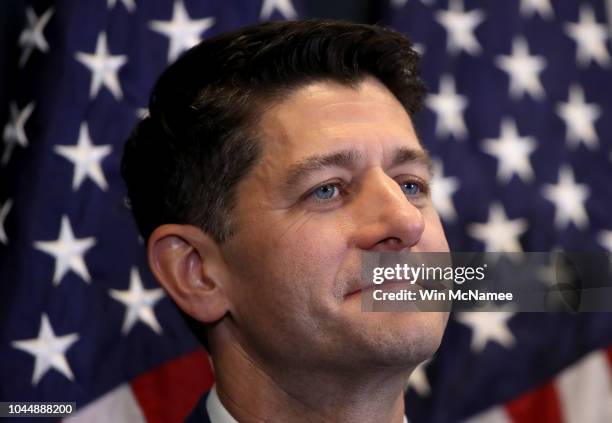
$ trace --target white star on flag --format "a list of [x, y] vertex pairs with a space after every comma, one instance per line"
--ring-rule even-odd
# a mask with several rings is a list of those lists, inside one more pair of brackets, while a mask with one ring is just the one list
[[521, 0], [520, 7], [520, 12], [523, 17], [532, 17], [536, 13], [540, 15], [543, 19], [549, 19], [553, 17], [554, 13], [549, 0]]
[[56, 336], [50, 323], [48, 316], [43, 313], [37, 338], [15, 341], [10, 344], [15, 348], [26, 352], [35, 358], [35, 363], [32, 378], [32, 385], [37, 385], [43, 376], [52, 368], [57, 370], [70, 380], [74, 382], [74, 376], [65, 356], [67, 350], [79, 339], [79, 335], [75, 333], [60, 336]]
[[484, 13], [480, 10], [473, 10], [469, 12], [464, 12], [463, 0], [449, 0], [449, 11], [440, 11], [435, 14], [435, 18], [445, 29], [447, 33], [447, 51], [451, 54], [457, 54], [464, 51], [472, 55], [478, 55], [482, 49], [474, 33], [475, 29], [484, 19]]
[[612, 252], [612, 230], [603, 230], [598, 233], [597, 239], [599, 243], [603, 246], [610, 252]]
[[501, 204], [495, 203], [490, 206], [488, 219], [487, 223], [473, 223], [467, 226], [468, 235], [484, 243], [486, 252], [521, 252], [522, 248], [519, 241], [520, 236], [527, 230], [528, 224], [526, 219], [519, 219], [509, 220]]
[[526, 93], [530, 94], [533, 99], [538, 100], [544, 98], [545, 94], [539, 75], [546, 67], [546, 61], [543, 56], [530, 55], [528, 44], [525, 38], [520, 36], [513, 39], [512, 54], [508, 56], [498, 56], [496, 59], [497, 66], [507, 73], [510, 79], [509, 93], [513, 99], [518, 100]]
[[452, 199], [453, 194], [459, 189], [460, 181], [458, 177], [444, 177], [443, 163], [439, 160], [433, 160], [433, 174], [431, 186], [432, 186], [432, 200], [436, 209], [444, 221], [453, 222], [456, 218], [456, 211]]
[[0, 243], [7, 245], [8, 243], [8, 238], [5, 229], [4, 224], [8, 214], [12, 206], [12, 199], [7, 199], [4, 204], [0, 208]]
[[487, 153], [495, 157], [498, 161], [497, 177], [500, 183], [507, 184], [515, 174], [521, 178], [524, 182], [531, 182], [534, 177], [534, 172], [529, 160], [529, 156], [536, 148], [536, 140], [531, 136], [520, 137], [514, 120], [506, 117], [502, 120], [500, 130], [501, 134], [499, 138], [489, 139], [484, 139], [482, 149]]
[[113, 146], [109, 145], [94, 146], [91, 140], [87, 124], [83, 123], [80, 128], [78, 141], [76, 146], [66, 145], [58, 145], [54, 147], [54, 151], [58, 154], [64, 157], [73, 163], [74, 167], [73, 185], [72, 186], [74, 192], [79, 188], [86, 177], [91, 178], [102, 190], [107, 191], [108, 185], [102, 170], [100, 163], [102, 159], [110, 154]]
[[154, 20], [149, 23], [149, 28], [169, 38], [168, 62], [172, 62], [178, 58], [180, 54], [199, 43], [201, 40], [200, 35], [214, 25], [215, 21], [214, 17], [209, 17], [201, 19], [191, 19], [182, 0], [178, 0], [174, 2], [172, 19], [169, 21], [162, 21]]
[[608, 35], [608, 29], [606, 25], [597, 23], [593, 9], [589, 6], [583, 4], [580, 9], [579, 23], [569, 23], [565, 25], [565, 31], [577, 44], [576, 60], [579, 65], [586, 66], [593, 60], [603, 67], [607, 67], [610, 63], [610, 56], [606, 46]]
[[137, 108], [135, 112], [136, 117], [141, 120], [144, 119], [149, 116], [149, 109], [146, 107], [142, 107], [144, 108]]
[[59, 237], [56, 241], [35, 241], [33, 247], [54, 257], [55, 261], [55, 267], [53, 281], [53, 285], [57, 286], [68, 271], [72, 270], [86, 282], [90, 283], [90, 276], [85, 263], [83, 256], [87, 251], [95, 245], [96, 241], [95, 237], [79, 238], [75, 238], [68, 216], [63, 215], [61, 221], [61, 225]]
[[557, 107], [557, 113], [564, 121], [567, 128], [567, 133], [566, 138], [569, 146], [573, 148], [577, 148], [581, 142], [587, 147], [595, 150], [598, 146], [598, 137], [595, 128], [595, 122], [601, 115], [601, 109], [597, 104], [591, 103], [586, 103], [584, 92], [581, 86], [574, 84], [569, 89], [569, 97], [568, 102], [559, 103]]
[[44, 35], [44, 29], [55, 11], [52, 6], [44, 12], [39, 18], [32, 7], [28, 7], [26, 10], [26, 17], [27, 25], [22, 31], [19, 37], [19, 46], [23, 48], [22, 54], [19, 63], [20, 68], [24, 66], [34, 49], [37, 49], [44, 53], [45, 53], [50, 49]]
[[555, 225], [557, 229], [564, 229], [570, 222], [574, 223], [576, 227], [583, 229], [587, 227], [589, 222], [588, 216], [586, 212], [585, 203], [590, 193], [589, 187], [585, 184], [577, 184], [575, 180], [573, 170], [567, 165], [563, 165], [559, 171], [558, 183], [556, 185], [550, 184], [546, 184], [543, 189], [543, 196], [555, 205]]
[[10, 120], [5, 126], [3, 132], [3, 138], [5, 145], [5, 150], [2, 159], [2, 165], [7, 164], [13, 149], [17, 144], [25, 148], [28, 144], [28, 140], [25, 131], [25, 125], [32, 113], [35, 107], [34, 102], [29, 103], [24, 109], [19, 110], [16, 103], [12, 102], [10, 105]]
[[155, 305], [164, 295], [162, 288], [148, 289], [144, 289], [140, 276], [136, 268], [132, 268], [130, 276], [130, 286], [128, 290], [122, 291], [112, 289], [109, 293], [111, 297], [125, 305], [127, 309], [124, 320], [122, 330], [122, 335], [127, 335], [139, 319], [159, 335], [163, 331], [153, 311]]
[[108, 47], [106, 33], [102, 31], [97, 38], [95, 54], [82, 52], [78, 52], [74, 55], [76, 59], [90, 70], [92, 74], [92, 78], [90, 88], [90, 98], [95, 98], [102, 86], [106, 87], [113, 95], [117, 99], [121, 99], [123, 95], [119, 81], [118, 76], [119, 69], [127, 63], [127, 56], [123, 55], [111, 55]]
[[[536, 267], [534, 276], [540, 281], [546, 284], [548, 287], [557, 288], [561, 285], [569, 283], [568, 274], [566, 270], [567, 266], [563, 264], [564, 263], [556, 258], [560, 255], [551, 255], [551, 257], [548, 264]], [[558, 253], [563, 253], [563, 250], [559, 247], [555, 247], [551, 249], [551, 253], [555, 252]]]
[[260, 20], [268, 20], [272, 15], [272, 13], [276, 10], [285, 18], [283, 19], [292, 20], [297, 18], [297, 13], [291, 1], [292, 0], [264, 0], [262, 6], [260, 14]]
[[413, 44], [412, 42], [412, 49], [420, 55], [418, 56], [424, 56], [426, 52], [426, 48], [423, 44], [414, 42]]
[[516, 313], [500, 311], [498, 312], [463, 312], [455, 315], [455, 319], [461, 323], [467, 326], [472, 330], [471, 345], [472, 352], [482, 353], [489, 342], [496, 342], [506, 348], [511, 348], [517, 341], [508, 326], [508, 322]]
[[443, 75], [440, 80], [440, 89], [439, 93], [428, 94], [425, 100], [426, 106], [433, 110], [437, 116], [436, 127], [435, 131], [437, 136], [446, 136], [450, 134], [457, 140], [462, 140], [466, 138], [467, 134], [467, 128], [463, 117], [463, 113], [468, 104], [468, 100], [466, 96], [459, 95], [455, 88], [455, 81], [451, 75]]
[[[125, 8], [130, 12], [134, 11], [136, 9], [136, 5], [134, 1], [135, 0], [119, 0], [120, 2], [124, 4]], [[108, 0], [107, 5], [108, 9], [110, 9], [114, 8], [117, 3], [117, 0]]]

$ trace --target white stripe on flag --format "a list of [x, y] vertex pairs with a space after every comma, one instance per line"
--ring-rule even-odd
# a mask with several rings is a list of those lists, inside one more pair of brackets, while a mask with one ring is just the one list
[[560, 374], [555, 383], [559, 395], [564, 421], [568, 423], [597, 422], [612, 422], [612, 381], [610, 364], [604, 351], [596, 351], [586, 356], [577, 363]]
[[110, 422], [117, 423], [146, 423], [146, 420], [132, 391], [131, 387], [127, 384], [123, 384], [88, 405], [72, 416], [63, 420], [64, 422], [75, 423], [106, 423]]
[[491, 408], [484, 412], [476, 415], [464, 421], [464, 423], [511, 423], [512, 421], [506, 412], [504, 407], [497, 406]]

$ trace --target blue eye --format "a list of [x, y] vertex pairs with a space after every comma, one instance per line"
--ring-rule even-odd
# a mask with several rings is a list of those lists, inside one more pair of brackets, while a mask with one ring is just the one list
[[418, 183], [412, 182], [405, 182], [400, 184], [401, 187], [403, 192], [408, 196], [416, 196], [422, 193], [421, 187], [420, 187]]
[[317, 188], [314, 190], [313, 194], [317, 200], [328, 200], [334, 198], [338, 190], [338, 187], [334, 185], [330, 184], [327, 185], [324, 185]]

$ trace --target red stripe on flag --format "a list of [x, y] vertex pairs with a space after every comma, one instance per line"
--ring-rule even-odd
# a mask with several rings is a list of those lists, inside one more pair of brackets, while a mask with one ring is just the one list
[[557, 391], [552, 383], [547, 383], [539, 388], [531, 391], [509, 402], [505, 406], [508, 414], [514, 423], [562, 423], [561, 408]]
[[131, 383], [132, 389], [143, 411], [148, 423], [182, 422], [192, 410], [202, 394], [212, 386], [214, 377], [207, 353], [203, 350], [198, 350], [171, 361], [134, 379]]

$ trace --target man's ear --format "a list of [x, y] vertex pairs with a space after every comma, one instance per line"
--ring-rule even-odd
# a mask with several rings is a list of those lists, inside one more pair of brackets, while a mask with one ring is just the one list
[[223, 289], [229, 276], [226, 266], [216, 242], [199, 228], [189, 225], [167, 224], [156, 228], [149, 237], [147, 248], [149, 265], [154, 275], [180, 308], [195, 319], [204, 323], [212, 323], [222, 318], [229, 311], [229, 302]]

